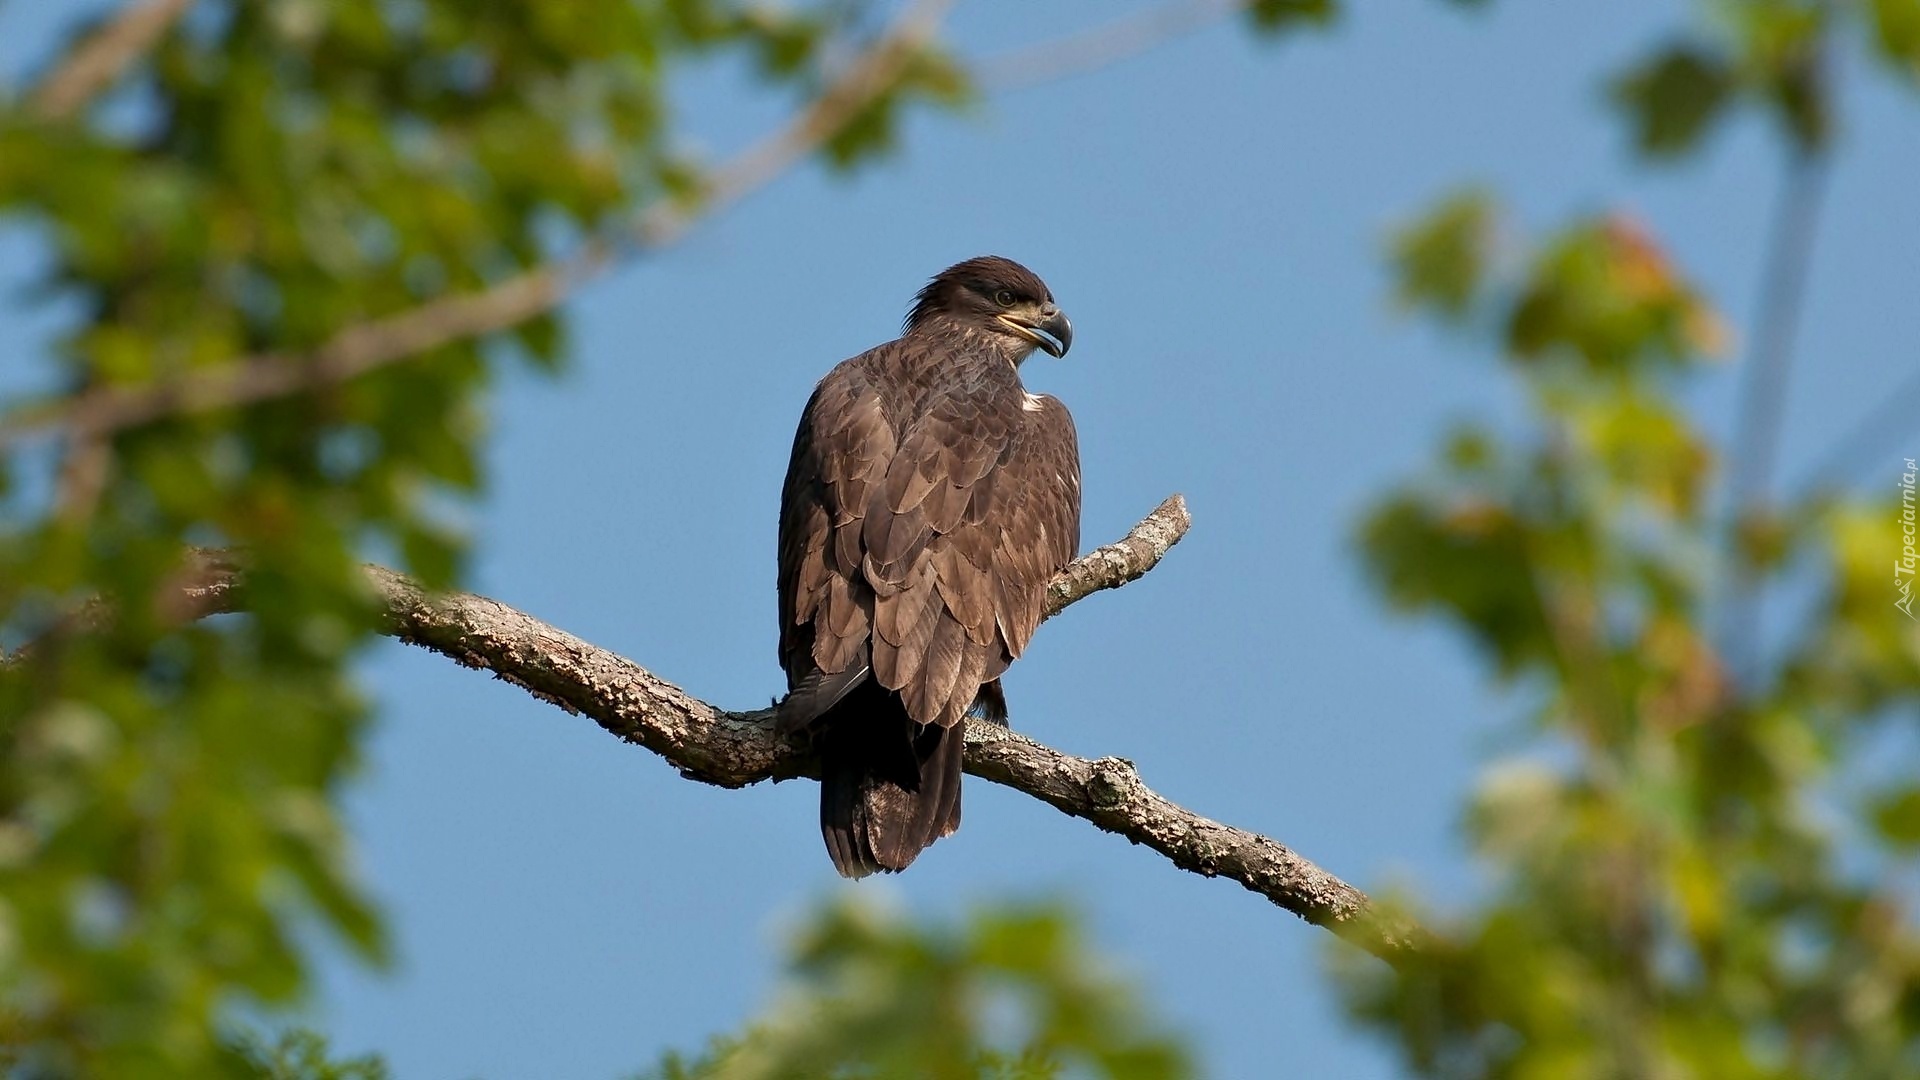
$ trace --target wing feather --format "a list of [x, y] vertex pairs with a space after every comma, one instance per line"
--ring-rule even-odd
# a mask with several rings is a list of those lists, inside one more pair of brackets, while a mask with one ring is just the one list
[[[896, 385], [911, 358], [883, 347], [838, 367], [821, 382], [803, 415], [783, 496], [780, 543], [781, 656], [792, 686], [868, 663], [879, 685], [898, 692], [912, 720], [949, 727], [960, 722], [985, 683], [994, 679], [1025, 649], [1039, 620], [1047, 581], [1076, 553], [1079, 525], [1079, 472], [1072, 420], [1057, 400], [1027, 395], [1009, 371], [958, 364], [919, 371], [930, 382], [905, 397]], [[909, 400], [928, 403], [916, 414]]]
[[780, 656], [791, 690], [820, 673], [838, 673], [864, 653], [873, 605], [871, 589], [860, 569], [864, 554], [859, 543], [866, 491], [882, 479], [895, 441], [881, 398], [857, 363], [838, 365], [814, 390], [797, 429], [782, 498], [779, 528]]
[[965, 689], [964, 695], [954, 693], [969, 644], [965, 628], [942, 607], [941, 616], [934, 621], [934, 629], [917, 686], [918, 708], [910, 708], [910, 714], [928, 717], [930, 722], [948, 725], [958, 719], [953, 706], [962, 696], [969, 705], [977, 692], [977, 685]]
[[1042, 615], [1046, 585], [1077, 553], [1080, 528], [1080, 475], [1076, 433], [1069, 413], [1057, 399], [1043, 395], [1024, 399], [1020, 436], [1003, 458], [995, 478], [996, 491], [1008, 491], [984, 526], [998, 528], [999, 540], [991, 552], [989, 571], [995, 588], [997, 621], [1011, 660], [1023, 653]]

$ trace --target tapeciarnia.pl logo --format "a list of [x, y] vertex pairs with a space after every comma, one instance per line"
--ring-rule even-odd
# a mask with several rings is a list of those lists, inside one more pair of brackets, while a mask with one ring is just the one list
[[1898, 595], [1894, 605], [1911, 619], [1917, 618], [1913, 609], [1914, 596], [1913, 591], [1916, 568], [1916, 508], [1915, 493], [1916, 475], [1920, 470], [1914, 458], [1905, 458], [1901, 481], [1901, 510], [1902, 552], [1895, 564], [1895, 584]]

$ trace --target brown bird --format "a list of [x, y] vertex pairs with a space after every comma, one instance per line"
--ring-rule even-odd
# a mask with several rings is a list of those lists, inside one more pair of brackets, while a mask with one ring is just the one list
[[924, 849], [959, 826], [964, 719], [971, 711], [1004, 725], [1007, 713], [999, 677], [1025, 647], [1041, 618], [1047, 584], [1078, 550], [1081, 500], [1077, 440], [1070, 414], [1057, 399], [1025, 391], [1018, 366], [1037, 348], [1059, 358], [1071, 344], [1071, 325], [1037, 275], [1006, 258], [981, 256], [940, 272], [917, 296], [901, 337], [838, 364], [817, 386], [801, 417], [785, 482], [779, 526], [779, 653], [790, 691], [777, 710], [780, 731], [808, 733], [822, 765], [821, 827], [833, 863], [848, 878], [904, 869]]

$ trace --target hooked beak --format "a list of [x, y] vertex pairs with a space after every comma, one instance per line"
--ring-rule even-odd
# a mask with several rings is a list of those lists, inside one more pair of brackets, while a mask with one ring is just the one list
[[1040, 309], [1038, 322], [1029, 322], [1023, 315], [1003, 314], [997, 317], [1003, 324], [1034, 343], [1039, 348], [1056, 358], [1063, 357], [1070, 349], [1072, 338], [1072, 328], [1069, 319], [1060, 309], [1049, 303]]

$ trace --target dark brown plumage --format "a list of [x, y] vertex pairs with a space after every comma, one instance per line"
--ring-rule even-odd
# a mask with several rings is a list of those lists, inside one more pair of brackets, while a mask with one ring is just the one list
[[959, 825], [963, 719], [971, 709], [1004, 723], [1005, 703], [997, 681], [1039, 624], [1047, 583], [1075, 554], [1079, 540], [1080, 476], [1073, 420], [1059, 400], [1026, 393], [1017, 366], [1037, 347], [1059, 357], [1071, 342], [1071, 327], [1038, 277], [1010, 259], [983, 256], [938, 274], [918, 295], [900, 338], [838, 364], [817, 386], [799, 423], [782, 499], [779, 535], [780, 657], [790, 688], [778, 711], [781, 730], [808, 732], [822, 763], [821, 826], [833, 863], [846, 877], [903, 869], [926, 847]]

